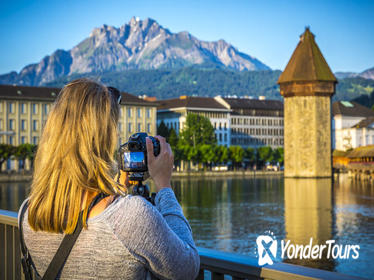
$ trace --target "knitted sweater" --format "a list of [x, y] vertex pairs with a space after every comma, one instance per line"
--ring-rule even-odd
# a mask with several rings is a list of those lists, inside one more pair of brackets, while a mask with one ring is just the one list
[[[172, 189], [164, 188], [156, 195], [154, 207], [142, 197], [130, 195], [123, 197], [118, 197], [100, 214], [87, 220], [87, 229], [82, 230], [63, 268], [60, 279], [149, 279], [151, 275], [161, 279], [196, 279], [199, 270], [200, 262], [198, 253], [193, 240], [191, 228], [185, 217]], [[39, 231], [33, 231], [28, 224], [28, 211], [26, 211], [23, 223], [24, 236], [25, 242], [38, 272], [42, 277], [46, 270], [61, 242], [64, 235]]]

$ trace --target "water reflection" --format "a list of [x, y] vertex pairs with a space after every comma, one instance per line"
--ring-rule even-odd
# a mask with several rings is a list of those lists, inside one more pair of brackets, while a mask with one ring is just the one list
[[[305, 179], [285, 178], [284, 183], [284, 195], [285, 205], [284, 210], [286, 235], [285, 239], [290, 241], [291, 244], [308, 245], [310, 242], [310, 238], [313, 238], [313, 245], [320, 244], [325, 244], [326, 241], [332, 239], [333, 208], [332, 183], [331, 178], [317, 179]], [[285, 262], [312, 267], [330, 270], [334, 270], [335, 263], [331, 258], [327, 259], [327, 250], [325, 250], [321, 259], [295, 259], [287, 260]]]
[[[335, 178], [333, 183], [328, 179], [285, 179], [276, 176], [249, 178], [240, 176], [232, 178], [221, 177], [217, 178], [196, 177], [182, 178], [174, 178], [172, 184], [177, 197], [181, 204], [184, 212], [192, 227], [195, 241], [198, 246], [242, 254], [255, 257], [256, 241], [257, 236], [268, 230], [272, 230], [278, 240], [290, 240], [295, 244], [307, 244], [312, 236], [314, 244], [323, 244], [326, 240], [333, 239], [339, 244], [360, 244], [360, 255], [358, 259], [334, 260], [325, 256], [320, 260], [285, 260], [288, 262], [371, 278], [374, 278], [374, 271], [371, 261], [374, 254], [374, 183], [355, 181], [344, 175]], [[28, 193], [29, 183], [0, 183], [0, 208], [8, 210], [17, 211], [21, 203]], [[150, 183], [152, 191], [154, 186]]]

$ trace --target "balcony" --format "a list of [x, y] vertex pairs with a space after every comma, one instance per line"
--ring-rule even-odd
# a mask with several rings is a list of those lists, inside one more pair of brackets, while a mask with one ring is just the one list
[[[276, 263], [270, 266], [259, 267], [257, 263], [257, 259], [245, 256], [202, 248], [198, 248], [200, 256], [201, 265], [198, 280], [207, 279], [217, 280], [230, 279], [234, 280], [245, 279], [329, 279], [333, 280], [356, 279], [362, 279], [355, 277], [343, 274], [283, 263]], [[19, 246], [19, 234], [17, 220], [17, 213], [0, 209], [0, 279], [12, 280], [21, 279], [25, 279], [21, 269], [21, 254]]]

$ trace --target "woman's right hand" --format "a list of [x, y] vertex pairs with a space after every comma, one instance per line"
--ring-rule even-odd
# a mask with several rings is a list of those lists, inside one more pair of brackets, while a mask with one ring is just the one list
[[171, 182], [170, 184], [174, 160], [173, 154], [170, 145], [166, 141], [164, 137], [160, 136], [154, 136], [159, 140], [160, 144], [160, 154], [156, 157], [154, 156], [153, 147], [153, 143], [148, 137], [146, 138], [147, 154], [148, 167], [149, 173], [153, 180], [156, 186], [157, 191], [167, 187], [171, 188]]

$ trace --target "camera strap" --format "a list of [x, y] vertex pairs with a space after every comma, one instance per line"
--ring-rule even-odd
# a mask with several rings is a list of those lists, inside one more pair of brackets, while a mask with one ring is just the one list
[[[29, 201], [27, 200], [24, 206], [21, 210], [19, 222], [20, 240], [21, 249], [23, 257], [22, 258], [22, 265], [24, 272], [26, 280], [31, 280], [34, 278], [31, 276], [35, 275], [36, 279], [49, 280], [56, 279], [58, 275], [61, 271], [83, 227], [83, 223], [82, 219], [83, 215], [83, 211], [80, 212], [77, 225], [73, 233], [65, 235], [57, 251], [47, 269], [43, 277], [40, 276], [36, 269], [35, 265], [27, 248], [25, 242], [23, 234], [22, 224], [25, 212], [28, 207]], [[88, 209], [88, 214], [93, 206], [108, 195], [101, 193], [96, 196], [91, 203]]]

